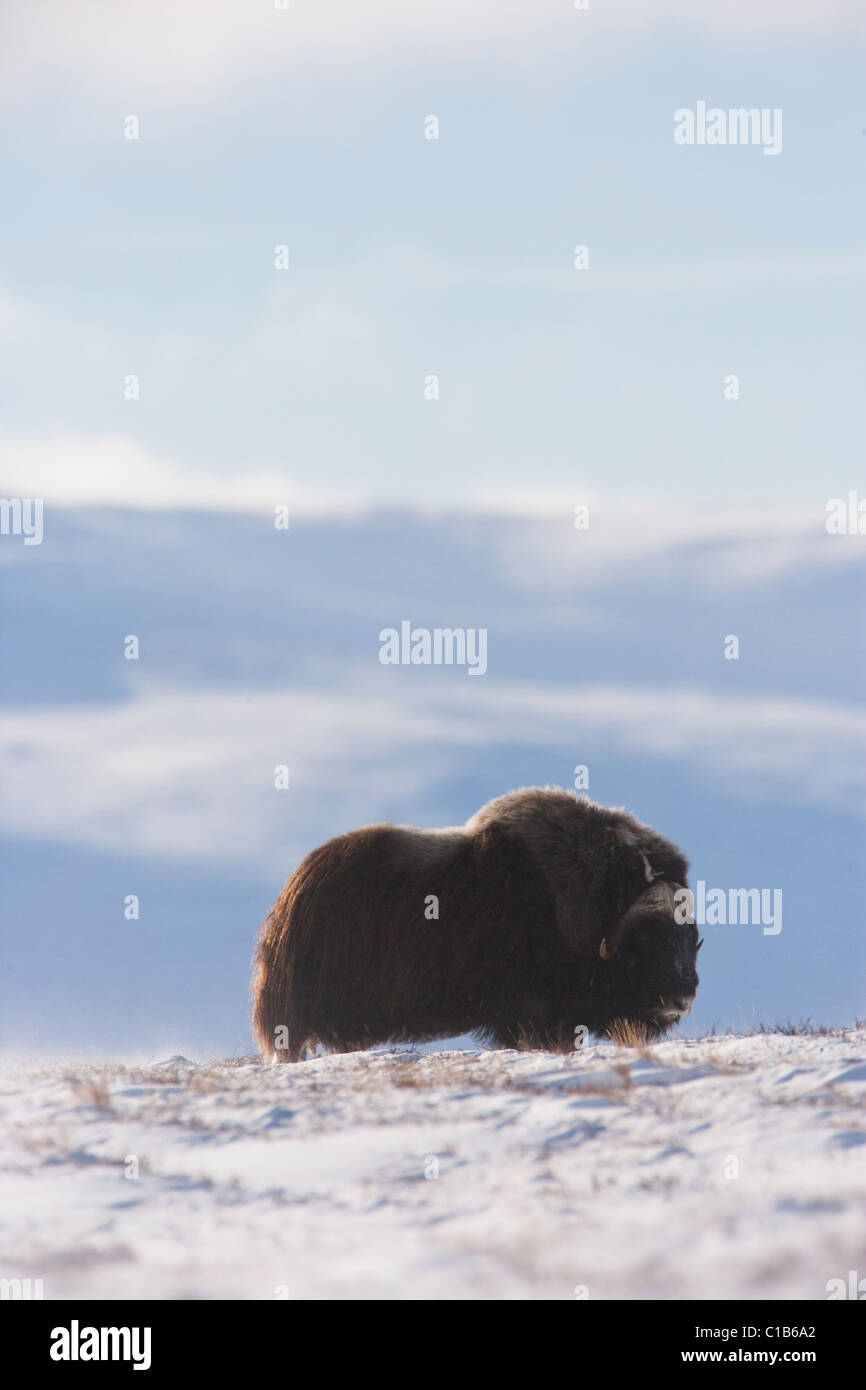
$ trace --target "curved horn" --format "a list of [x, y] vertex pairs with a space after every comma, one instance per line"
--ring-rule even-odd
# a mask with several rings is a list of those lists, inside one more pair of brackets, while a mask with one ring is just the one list
[[604, 960], [610, 960], [615, 956], [626, 935], [637, 922], [646, 916], [673, 914], [675, 886], [666, 881], [657, 881], [642, 893], [619, 920], [609, 938], [604, 938], [599, 945], [599, 955]]

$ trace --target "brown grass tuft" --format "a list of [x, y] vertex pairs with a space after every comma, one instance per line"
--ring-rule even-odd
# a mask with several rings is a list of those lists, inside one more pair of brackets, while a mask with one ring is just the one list
[[71, 1075], [66, 1078], [75, 1098], [79, 1103], [97, 1108], [109, 1113], [114, 1112], [114, 1106], [111, 1100], [107, 1081], [100, 1077], [92, 1075]]
[[614, 1020], [606, 1031], [609, 1039], [616, 1045], [627, 1047], [645, 1047], [649, 1040], [648, 1028], [644, 1024], [623, 1018]]

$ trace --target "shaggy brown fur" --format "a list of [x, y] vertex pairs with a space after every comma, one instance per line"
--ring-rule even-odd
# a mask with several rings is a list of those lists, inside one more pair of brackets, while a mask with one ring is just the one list
[[[477, 1031], [495, 1045], [571, 1049], [577, 1025], [601, 1033], [614, 1018], [641, 1018], [654, 1033], [670, 1026], [677, 999], [688, 1008], [698, 981], [694, 969], [696, 931], [653, 913], [628, 933], [612, 961], [599, 959], [599, 946], [654, 879], [684, 884], [687, 862], [670, 842], [622, 810], [601, 807], [560, 790], [527, 789], [494, 800], [460, 829], [429, 831], [394, 825], [374, 825], [337, 837], [309, 854], [290, 878], [263, 927], [256, 959], [254, 1027], [262, 1052], [279, 1060], [298, 1061], [315, 1042], [339, 1050], [355, 1050], [386, 1041], [419, 1041]], [[425, 918], [425, 899], [438, 896], [439, 920]], [[665, 1003], [665, 1019], [654, 1017]]]

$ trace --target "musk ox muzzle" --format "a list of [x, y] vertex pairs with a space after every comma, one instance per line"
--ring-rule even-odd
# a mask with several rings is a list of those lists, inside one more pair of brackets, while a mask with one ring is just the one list
[[622, 809], [603, 807], [565, 791], [533, 787], [491, 801], [462, 827], [433, 831], [388, 824], [368, 826], [334, 838], [308, 855], [291, 877], [265, 923], [258, 943], [254, 980], [254, 1029], [263, 1054], [280, 1061], [296, 1061], [317, 1044], [340, 1051], [475, 1032], [490, 1045], [570, 1050], [580, 1029], [602, 1035], [622, 1020], [642, 1025], [647, 1036], [660, 1035], [691, 1007], [697, 987], [697, 930], [674, 915], [674, 893], [687, 882], [688, 862], [672, 843]]

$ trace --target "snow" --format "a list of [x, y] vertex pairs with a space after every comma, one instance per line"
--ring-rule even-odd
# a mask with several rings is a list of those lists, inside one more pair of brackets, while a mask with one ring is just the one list
[[381, 1052], [322, 1056], [297, 1065], [269, 1066], [252, 1059], [197, 1064], [178, 1057], [150, 1066], [56, 1064], [0, 1067], [0, 1278], [43, 1278], [46, 1298], [374, 1298], [559, 1299], [684, 1298], [825, 1299], [827, 1282], [864, 1269], [866, 1122], [866, 1028], [828, 1034], [728, 1036], [669, 1041], [638, 1049], [599, 1044], [569, 1056], [510, 1052]]

